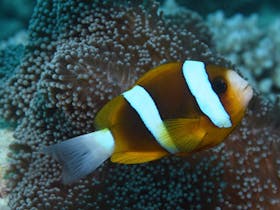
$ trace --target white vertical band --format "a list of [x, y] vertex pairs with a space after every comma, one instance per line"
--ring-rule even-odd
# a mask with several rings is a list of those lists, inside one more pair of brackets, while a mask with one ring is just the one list
[[158, 110], [155, 103], [150, 95], [143, 87], [136, 85], [131, 89], [127, 91], [122, 94], [126, 100], [131, 106], [138, 114], [146, 127], [148, 129], [159, 144], [170, 153], [174, 153], [178, 152], [178, 150], [176, 146], [172, 140], [161, 118]]
[[183, 65], [183, 74], [186, 82], [192, 94], [195, 98], [202, 112], [207, 115], [210, 120], [218, 127], [223, 127], [227, 128], [232, 126], [230, 119], [230, 117], [224, 108], [219, 98], [212, 88], [210, 81], [206, 72], [204, 63], [199, 61], [186, 60]]

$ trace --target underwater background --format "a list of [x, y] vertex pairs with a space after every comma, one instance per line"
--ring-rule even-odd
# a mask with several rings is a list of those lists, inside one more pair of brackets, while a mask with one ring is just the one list
[[[280, 89], [280, 1], [269, 0], [212, 1], [179, 0], [151, 1], [104, 1], [14, 0], [0, 0], [0, 180], [0, 209], [172, 209], [280, 209], [280, 135], [279, 131], [280, 123], [279, 99]], [[90, 176], [71, 186], [63, 186], [60, 182], [61, 167], [55, 162], [39, 153], [40, 146], [52, 144], [70, 137], [94, 130], [93, 121], [95, 114], [106, 102], [126, 89], [143, 73], [160, 64], [175, 60], [182, 60], [187, 58], [194, 59], [234, 68], [247, 78], [257, 92], [248, 112], [240, 127], [221, 145], [213, 149], [185, 158], [169, 158], [145, 164], [128, 166], [114, 164], [107, 162]]]

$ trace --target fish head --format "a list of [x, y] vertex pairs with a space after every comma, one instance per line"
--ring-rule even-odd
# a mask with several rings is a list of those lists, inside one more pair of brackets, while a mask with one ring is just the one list
[[228, 114], [230, 115], [231, 120], [233, 124], [233, 127], [240, 122], [243, 117], [247, 107], [249, 103], [253, 96], [253, 90], [249, 83], [239, 75], [236, 71], [225, 68], [214, 66], [206, 66], [210, 82], [214, 91], [215, 91]]

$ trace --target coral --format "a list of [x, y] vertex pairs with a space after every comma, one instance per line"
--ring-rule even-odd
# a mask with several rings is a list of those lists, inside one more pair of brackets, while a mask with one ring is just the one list
[[9, 164], [9, 160], [7, 156], [7, 155], [10, 151], [9, 150], [9, 144], [11, 144], [14, 140], [12, 127], [8, 123], [1, 120], [0, 121], [0, 149], [1, 147], [0, 154], [0, 209], [6, 210], [9, 209], [7, 203], [7, 199], [8, 201], [7, 195], [9, 191], [7, 184], [8, 180], [5, 177], [5, 173], [8, 168]]
[[2, 86], [0, 89], [4, 89], [5, 88], [5, 84], [8, 79], [14, 75], [17, 70], [21, 60], [24, 53], [24, 48], [26, 44], [27, 40], [27, 35], [26, 31], [20, 31], [12, 37], [5, 41], [0, 41], [0, 86]]
[[183, 158], [171, 157], [141, 165], [122, 165], [105, 162], [98, 170], [74, 184], [63, 186], [60, 180], [61, 167], [58, 163], [40, 152], [41, 146], [53, 144], [79, 134], [94, 131], [93, 118], [102, 105], [128, 87], [144, 72], [164, 62], [192, 58], [227, 66], [231, 66], [228, 62], [213, 53], [209, 47], [209, 39], [202, 40], [209, 33], [196, 15], [186, 16], [195, 19], [186, 21], [183, 28], [174, 17], [157, 15], [157, 4], [146, 1], [123, 2], [119, 1], [54, 1], [39, 0], [35, 9], [28, 32], [30, 36], [19, 64], [11, 64], [8, 58], [1, 62], [5, 64], [5, 72], [11, 71], [12, 74], [5, 73], [4, 85], [0, 86], [0, 113], [8, 119], [17, 120], [18, 124], [15, 133], [15, 141], [10, 147], [12, 151], [10, 157], [12, 162], [8, 174], [10, 187], [9, 204], [13, 209], [179, 209], [279, 209], [279, 203], [279, 141], [279, 108], [273, 108], [258, 96], [252, 104], [242, 125], [219, 147]]
[[5, 49], [0, 50], [0, 58], [1, 56], [0, 63], [0, 78], [2, 89], [6, 88], [4, 86], [4, 85], [7, 80], [14, 75], [17, 70], [18, 65], [20, 64], [20, 60], [23, 54], [24, 47], [21, 45], [19, 45], [11, 46], [10, 45], [4, 48]]
[[[100, 208], [104, 205], [111, 208], [115, 203], [104, 203], [106, 187], [114, 182], [114, 176], [103, 179], [108, 170], [116, 170], [111, 173], [121, 174], [122, 169], [133, 177], [133, 173], [144, 167], [144, 175], [147, 166], [135, 166], [131, 167], [115, 165], [103, 168], [72, 186], [63, 186], [60, 182], [60, 167], [55, 161], [40, 153], [42, 145], [49, 145], [79, 134], [94, 131], [93, 120], [96, 113], [106, 102], [126, 89], [142, 74], [152, 68], [166, 62], [189, 59], [198, 59], [206, 62], [226, 66], [231, 66], [228, 62], [212, 52], [208, 45], [208, 40], [199, 40], [203, 37], [209, 37], [208, 31], [197, 15], [186, 14], [189, 19], [182, 28], [176, 20], [169, 17], [163, 17], [157, 14], [158, 5], [152, 1], [135, 1], [131, 2], [117, 1], [42, 1], [37, 2], [28, 31], [29, 36], [18, 66], [5, 64], [6, 71], [5, 80], [0, 87], [0, 114], [7, 119], [16, 120], [18, 124], [15, 133], [16, 140], [11, 146], [12, 152], [10, 156], [12, 160], [8, 176], [11, 190], [9, 205], [14, 209], [29, 209], [33, 208], [44, 209], [88, 209], [92, 207]], [[133, 183], [127, 190], [119, 193], [131, 193]], [[163, 167], [170, 165], [169, 161], [161, 163]], [[125, 208], [128, 204], [119, 203]], [[174, 177], [176, 177], [176, 168], [174, 168]], [[120, 176], [119, 184], [124, 178]], [[155, 170], [148, 166], [147, 170]], [[112, 192], [107, 192], [116, 198]], [[119, 198], [124, 201], [123, 197]]]
[[279, 153], [280, 134], [279, 129], [279, 119], [276, 118], [280, 113], [280, 109], [276, 106], [272, 107], [270, 103], [265, 99], [257, 97], [251, 104], [250, 110], [247, 116], [241, 125], [241, 128], [230, 137], [222, 149], [221, 162], [225, 161], [224, 175], [224, 180], [228, 185], [224, 192], [226, 194], [221, 209], [278, 209], [280, 205], [279, 192], [279, 176], [280, 168], [278, 155]]
[[188, 29], [191, 33], [196, 35], [197, 39], [198, 39], [206, 44], [210, 47], [212, 47], [212, 35], [209, 30], [209, 29], [202, 19], [202, 17], [195, 12], [182, 7], [177, 6], [175, 1], [167, 1], [166, 6], [165, 4], [161, 7], [159, 8], [159, 12], [162, 12], [164, 16], [165, 20], [169, 27], [174, 28], [174, 30], [178, 30], [178, 26], [181, 30], [186, 29]]
[[[240, 13], [248, 15], [250, 14], [262, 12], [263, 10], [268, 9], [271, 13], [273, 10], [276, 14], [279, 13], [280, 7], [279, 1], [275, 0], [259, 0], [257, 5], [254, 0], [240, 0], [234, 1], [230, 3], [226, 0], [214, 1], [200, 0], [202, 1], [190, 0], [187, 1], [183, 0], [176, 0], [177, 5], [180, 7], [185, 7], [195, 11], [204, 16], [208, 15], [210, 12], [210, 14], [217, 11], [218, 10], [223, 10], [227, 16], [230, 16], [237, 13]], [[175, 0], [162, 0], [159, 2], [166, 3], [172, 2]]]
[[[278, 209], [280, 205], [279, 192], [279, 142], [279, 119], [271, 120], [271, 115], [279, 114], [279, 108], [274, 109], [263, 99], [255, 98], [251, 106], [246, 118], [242, 123], [241, 127], [226, 140], [225, 143], [214, 149], [181, 159], [177, 158], [167, 158], [160, 161], [139, 166], [111, 166], [100, 175], [106, 182], [102, 184], [105, 191], [99, 192], [95, 195], [97, 199], [105, 194], [109, 197], [106, 201], [96, 202], [96, 206], [105, 206], [105, 209], [129, 207], [133, 209]], [[269, 123], [271, 127], [267, 126]]]
[[280, 94], [280, 64], [279, 60], [280, 52], [280, 36], [279, 32], [280, 22], [280, 18], [278, 18], [266, 25], [262, 25], [261, 19], [258, 15], [254, 15], [247, 17], [240, 15], [236, 15], [230, 18], [226, 18], [222, 12], [218, 12], [208, 16], [207, 22], [213, 34], [213, 38], [218, 52], [227, 58], [239, 68], [249, 78], [251, 83], [255, 84], [255, 87], [271, 97], [270, 98], [275, 100], [275, 94]]
[[[29, 118], [24, 122], [31, 125], [22, 124], [16, 135], [18, 139], [29, 139], [24, 148], [17, 145], [13, 149], [24, 150], [24, 154], [18, 156], [18, 161], [16, 165], [18, 183], [11, 196], [10, 205], [15, 208], [21, 205], [22, 209], [34, 207], [41, 209], [50, 209], [51, 205], [55, 209], [63, 208], [68, 209], [193, 209], [213, 209], [217, 208], [224, 209], [278, 209], [280, 205], [279, 196], [279, 148], [279, 119], [271, 119], [271, 114], [278, 116], [280, 112], [279, 108], [274, 110], [266, 103], [256, 98], [240, 128], [235, 132], [221, 145], [217, 148], [184, 158], [166, 158], [159, 161], [138, 165], [122, 165], [106, 163], [95, 172], [86, 178], [73, 185], [63, 186], [60, 181], [60, 168], [54, 161], [40, 155], [36, 150], [37, 145], [42, 142], [51, 141], [47, 138], [65, 138], [65, 135], [71, 135], [71, 123], [64, 119], [61, 113], [51, 111], [46, 112], [43, 101], [33, 106], [29, 113], [36, 120]], [[48, 114], [48, 119], [42, 117], [37, 113]], [[24, 134], [21, 129], [27, 129]], [[27, 162], [31, 163], [24, 168]]]
[[[96, 100], [101, 104], [95, 107], [100, 108], [109, 97], [115, 95], [132, 84], [138, 76], [151, 68], [167, 61], [178, 60], [182, 58], [198, 58], [208, 62], [227, 63], [214, 57], [207, 46], [198, 40], [191, 31], [199, 31], [199, 29], [181, 29], [173, 30], [167, 27], [161, 17], [156, 14], [156, 7], [152, 8], [146, 19], [141, 18], [146, 13], [140, 9], [123, 11], [119, 9], [109, 10], [108, 6], [101, 10], [91, 11], [90, 4], [76, 3], [76, 9], [72, 10], [73, 2], [63, 4], [59, 2], [43, 2], [39, 1], [34, 13], [29, 29], [30, 39], [26, 47], [26, 52], [19, 67], [20, 71], [4, 83], [5, 88], [0, 90], [0, 94], [4, 97], [0, 98], [0, 107], [5, 107], [1, 114], [6, 118], [13, 119], [21, 119], [27, 111], [31, 100], [38, 89], [46, 90], [53, 104], [60, 106], [64, 103], [66, 111], [71, 110], [72, 118], [81, 117], [90, 113], [81, 113], [87, 107], [75, 111], [71, 105], [78, 98], [84, 101], [89, 100], [86, 106], [91, 108], [95, 105], [94, 98], [103, 98], [103, 100]], [[71, 77], [78, 80], [73, 88], [71, 85], [65, 86], [65, 82], [70, 81]], [[111, 84], [97, 85], [100, 79], [105, 79]], [[56, 104], [54, 103], [62, 97], [63, 102]], [[99, 4], [91, 7], [101, 8]], [[88, 75], [81, 75], [89, 70]], [[81, 89], [86, 88], [86, 95]], [[85, 10], [81, 15], [80, 9]], [[94, 85], [94, 89], [87, 88]], [[57, 13], [63, 15], [57, 17]], [[80, 107], [74, 104], [74, 108]], [[77, 73], [82, 76], [76, 77]], [[45, 15], [46, 10], [49, 16]], [[71, 14], [66, 13], [71, 10]]]

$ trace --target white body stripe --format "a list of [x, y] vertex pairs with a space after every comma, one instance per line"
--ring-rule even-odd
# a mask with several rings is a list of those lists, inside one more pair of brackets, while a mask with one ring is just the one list
[[186, 82], [192, 94], [195, 98], [202, 112], [207, 115], [212, 122], [218, 127], [231, 127], [232, 125], [230, 119], [230, 117], [224, 108], [219, 98], [212, 88], [212, 87], [205, 69], [205, 66], [203, 62], [197, 61], [186, 60], [183, 65], [183, 74]]
[[149, 130], [158, 143], [165, 149], [171, 153], [175, 153], [179, 151], [178, 150], [172, 140], [161, 118], [158, 110], [152, 98], [149, 94], [143, 87], [136, 85], [131, 89], [127, 91], [122, 94], [127, 101], [131, 106], [138, 114], [148, 130]]

